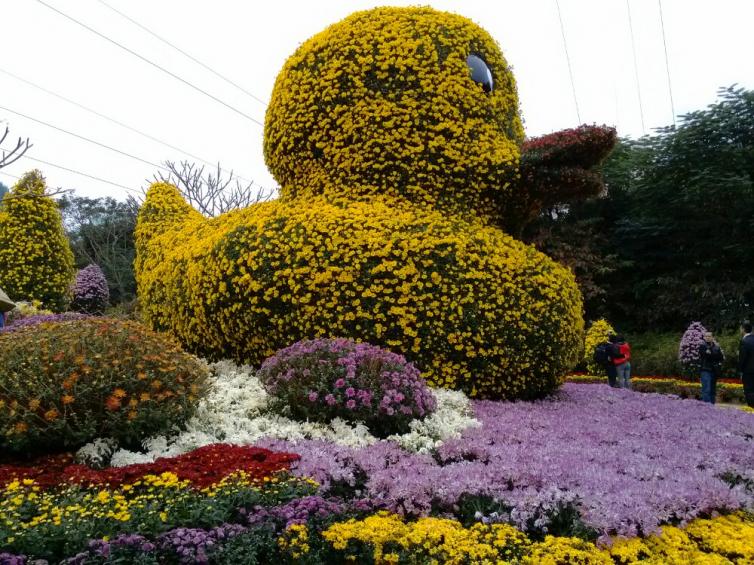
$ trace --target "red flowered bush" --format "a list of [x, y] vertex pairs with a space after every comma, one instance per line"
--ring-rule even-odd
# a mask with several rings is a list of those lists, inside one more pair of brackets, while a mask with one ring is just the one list
[[543, 208], [600, 194], [605, 187], [600, 173], [595, 170], [611, 152], [616, 142], [616, 130], [612, 127], [583, 125], [576, 128], [568, 129], [526, 140], [522, 145], [519, 170], [520, 176], [516, 182], [516, 199], [504, 206], [505, 227], [512, 233], [516, 233], [539, 214]]
[[160, 458], [151, 463], [137, 464], [121, 467], [112, 467], [101, 470], [92, 469], [83, 465], [73, 464], [72, 455], [66, 454], [41, 458], [27, 465], [0, 465], [0, 487], [16, 479], [32, 479], [43, 488], [72, 484], [117, 486], [132, 483], [147, 475], [159, 475], [166, 472], [174, 473], [180, 480], [188, 480], [194, 488], [203, 488], [217, 483], [232, 473], [243, 471], [250, 481], [261, 480], [289, 469], [291, 464], [299, 459], [299, 455], [254, 447], [225, 444], [211, 444], [179, 456]]

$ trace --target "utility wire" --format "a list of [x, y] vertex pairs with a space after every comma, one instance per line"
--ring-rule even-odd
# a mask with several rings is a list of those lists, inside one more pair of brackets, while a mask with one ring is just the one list
[[159, 34], [153, 31], [126, 14], [120, 11], [103, 0], [98, 0], [101, 4], [122, 17], [149, 34], [161, 42], [167, 45], [229, 84], [263, 105], [267, 107], [267, 102], [258, 97], [227, 77], [216, 71], [208, 65], [167, 40]]
[[35, 0], [39, 3], [103, 39], [127, 52], [186, 85], [210, 98], [258, 125], [263, 126], [263, 123], [228, 103], [204, 90], [198, 86], [145, 57], [137, 52], [114, 40], [108, 37], [102, 33], [61, 11], [42, 0]]
[[675, 127], [676, 123], [676, 113], [675, 113], [670, 74], [668, 53], [667, 46], [662, 6], [662, 0], [658, 0], [658, 4], [660, 19], [662, 34], [666, 67], [667, 78], [669, 95], [671, 107], [673, 124]]
[[631, 12], [629, 0], [626, 0], [626, 4], [628, 16], [628, 20], [631, 40], [636, 86], [640, 112], [642, 131], [643, 135], [646, 134], [645, 127], [642, 101], [641, 94], [637, 60], [632, 22]]
[[0, 171], [0, 174], [5, 175], [9, 177], [14, 178], [18, 180], [20, 180], [21, 177], [2, 171]]
[[[58, 164], [25, 155], [22, 158], [28, 159], [35, 162], [53, 167], [91, 179], [108, 184], [139, 194], [139, 191], [124, 185], [105, 179]], [[10, 176], [15, 176], [4, 172], [1, 174], [6, 174]], [[14, 177], [18, 179], [19, 177]]]
[[566, 57], [569, 74], [572, 90], [575, 107], [579, 125], [581, 122], [580, 113], [577, 98], [574, 79], [571, 64], [569, 53], [568, 53], [566, 37], [560, 8], [559, 1], [555, 0], [559, 20], [565, 55]]
[[0, 105], [0, 109], [48, 127], [55, 130], [77, 138], [127, 157], [169, 172], [169, 169], [163, 166], [121, 150], [106, 144], [78, 134], [46, 122], [8, 108]]
[[[189, 152], [126, 124], [116, 119], [101, 113], [77, 102], [32, 82], [6, 70], [0, 68], [0, 72], [37, 89], [49, 95], [53, 96], [79, 108], [128, 130], [138, 134], [150, 140], [158, 143], [188, 156], [209, 166], [213, 167], [217, 164], [208, 161]], [[237, 175], [239, 179], [249, 182], [253, 182], [241, 176]]]

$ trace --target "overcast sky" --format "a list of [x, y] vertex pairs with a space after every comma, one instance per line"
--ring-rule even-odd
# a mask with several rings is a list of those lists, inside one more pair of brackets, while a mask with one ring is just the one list
[[[172, 149], [99, 118], [0, 72], [0, 106], [111, 146], [144, 161], [127, 157], [55, 130], [0, 108], [0, 120], [11, 126], [11, 137], [28, 136], [35, 145], [26, 155], [138, 190], [156, 170], [150, 163], [189, 158], [182, 150], [209, 162], [217, 162], [268, 188], [276, 185], [262, 160], [262, 127], [249, 118], [264, 122], [265, 106], [128, 22], [97, 0], [43, 0], [201, 88], [247, 115], [243, 116], [191, 88], [61, 16], [36, 0], [4, 1], [0, 26], [0, 71], [8, 72], [129, 125], [180, 149]], [[263, 100], [268, 100], [278, 69], [302, 41], [354, 11], [384, 4], [367, 0], [334, 1], [158, 0], [104, 0]], [[581, 122], [615, 124], [620, 135], [639, 136], [672, 121], [658, 0], [630, 0], [644, 127], [639, 104], [626, 0], [559, 0], [572, 68]], [[578, 125], [577, 117], [555, 0], [433, 1], [432, 6], [466, 15], [487, 29], [501, 46], [516, 75], [526, 132], [531, 136]], [[676, 115], [702, 108], [714, 101], [718, 87], [736, 84], [754, 89], [754, 3], [750, 0], [662, 0], [671, 81]], [[24, 158], [0, 172], [0, 181], [9, 186], [26, 170], [40, 167], [52, 187], [74, 188], [80, 195], [125, 198], [127, 190]], [[417, 3], [393, 1], [394, 6]]]

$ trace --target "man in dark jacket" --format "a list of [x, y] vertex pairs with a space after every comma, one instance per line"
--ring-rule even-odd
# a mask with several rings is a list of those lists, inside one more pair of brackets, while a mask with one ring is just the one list
[[748, 406], [754, 408], [754, 336], [752, 333], [752, 323], [748, 321], [741, 325], [744, 335], [741, 341], [739, 349], [739, 360], [738, 367], [743, 383], [745, 398]]
[[594, 357], [594, 361], [599, 365], [605, 368], [607, 374], [609, 387], [617, 387], [617, 370], [612, 359], [618, 355], [617, 347], [614, 343], [616, 335], [612, 334], [608, 338], [608, 340], [598, 345], [595, 350]]
[[711, 332], [705, 332], [703, 337], [705, 341], [700, 345], [699, 352], [699, 358], [701, 378], [701, 396], [702, 401], [714, 404], [716, 400], [716, 386], [721, 370], [724, 359], [724, 355], [721, 348], [715, 340]]

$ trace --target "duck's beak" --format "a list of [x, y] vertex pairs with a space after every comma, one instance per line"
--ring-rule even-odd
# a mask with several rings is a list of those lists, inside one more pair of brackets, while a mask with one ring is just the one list
[[613, 127], [583, 125], [576, 128], [564, 130], [525, 141], [522, 147], [519, 166], [512, 180], [512, 188], [500, 203], [500, 214], [502, 226], [509, 234], [518, 235], [526, 225], [536, 218], [544, 208], [581, 200], [601, 194], [605, 188], [601, 174], [597, 169], [615, 147], [617, 136]]

